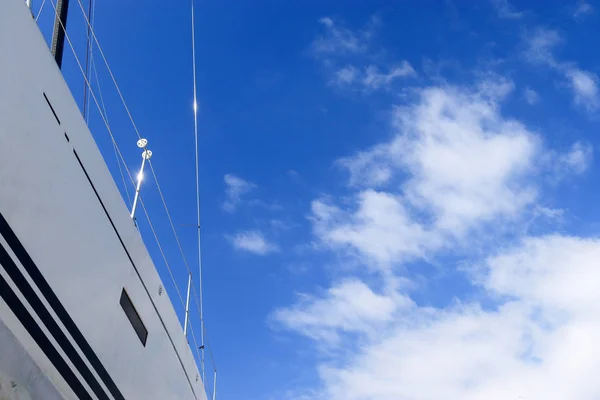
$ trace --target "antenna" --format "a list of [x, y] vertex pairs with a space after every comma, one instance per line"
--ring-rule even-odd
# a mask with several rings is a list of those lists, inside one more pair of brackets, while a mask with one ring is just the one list
[[199, 299], [201, 334], [201, 359], [202, 381], [203, 385], [206, 386], [205, 365], [205, 353], [204, 349], [205, 341], [205, 337], [203, 305], [203, 279], [202, 262], [201, 239], [201, 225], [200, 202], [200, 187], [199, 164], [198, 118], [197, 85], [196, 56], [195, 11], [195, 0], [191, 0], [191, 21], [192, 51], [192, 65], [193, 87], [193, 95], [194, 129], [195, 151], [195, 166], [196, 188], [197, 228], [197, 243], [199, 291]]
[[147, 139], [142, 138], [137, 141], [137, 146], [141, 149], [145, 149], [142, 153], [142, 162], [139, 174], [138, 173], [137, 180], [138, 180], [133, 204], [130, 217], [135, 220], [135, 213], [140, 191], [141, 185], [143, 178], [143, 172], [146, 160], [150, 160], [152, 156], [152, 152], [146, 148], [148, 143]]

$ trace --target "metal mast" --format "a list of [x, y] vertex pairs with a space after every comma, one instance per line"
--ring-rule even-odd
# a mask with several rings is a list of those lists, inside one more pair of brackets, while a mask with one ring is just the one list
[[58, 0], [57, 3], [56, 11], [53, 34], [51, 49], [52, 54], [59, 68], [61, 68], [63, 56], [65, 35], [65, 31], [67, 24], [67, 19], [69, 0]]

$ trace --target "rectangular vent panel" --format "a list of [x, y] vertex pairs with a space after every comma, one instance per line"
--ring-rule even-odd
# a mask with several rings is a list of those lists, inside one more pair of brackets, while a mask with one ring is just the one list
[[130, 298], [124, 288], [121, 293], [120, 304], [129, 320], [143, 345], [145, 346], [147, 340], [148, 332], [135, 308]]

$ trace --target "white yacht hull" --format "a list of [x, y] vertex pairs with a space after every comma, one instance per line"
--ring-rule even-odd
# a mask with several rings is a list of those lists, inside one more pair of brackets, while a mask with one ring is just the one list
[[106, 165], [55, 62], [23, 0], [0, 0], [0, 399], [206, 399], [206, 394], [192, 353], [167, 293], [158, 290], [162, 283]]

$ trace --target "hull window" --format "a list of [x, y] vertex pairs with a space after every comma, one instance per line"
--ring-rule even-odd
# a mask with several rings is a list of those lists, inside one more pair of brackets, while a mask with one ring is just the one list
[[130, 298], [124, 288], [121, 294], [120, 303], [125, 313], [133, 327], [143, 345], [145, 346], [147, 340], [148, 332], [143, 323], [132, 302]]

